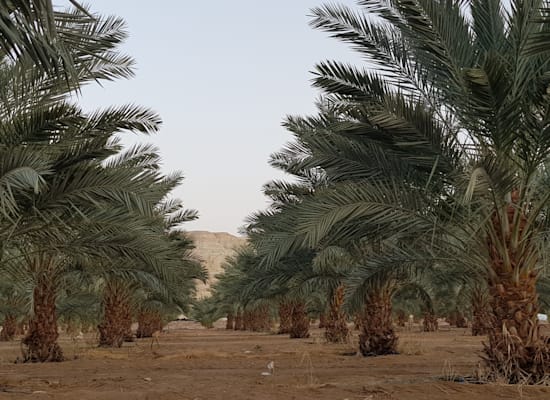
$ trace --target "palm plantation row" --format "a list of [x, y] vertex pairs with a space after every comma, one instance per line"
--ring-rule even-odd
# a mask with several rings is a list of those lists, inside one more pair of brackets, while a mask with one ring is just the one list
[[149, 336], [161, 327], [167, 318], [178, 314], [187, 307], [194, 292], [193, 278], [205, 279], [204, 269], [190, 254], [192, 243], [176, 229], [183, 223], [196, 218], [196, 213], [185, 209], [179, 200], [170, 198], [168, 193], [182, 181], [181, 173], [165, 175], [160, 170], [161, 160], [157, 149], [149, 145], [137, 145], [124, 150], [117, 135], [125, 131], [148, 134], [159, 130], [160, 118], [152, 111], [134, 104], [88, 112], [78, 105], [78, 96], [84, 84], [127, 78], [133, 75], [133, 60], [116, 49], [126, 37], [124, 22], [117, 18], [94, 15], [76, 3], [71, 11], [55, 11], [48, 0], [2, 2], [0, 10], [2, 20], [0, 59], [0, 236], [1, 249], [0, 280], [2, 339], [10, 340], [22, 325], [27, 326], [22, 343], [24, 361], [61, 361], [64, 353], [57, 343], [59, 321], [66, 328], [76, 330], [97, 325], [100, 345], [119, 346], [132, 336], [131, 325], [134, 320], [139, 320], [138, 336]]
[[[197, 312], [213, 317], [225, 312], [235, 323], [265, 330], [265, 317], [274, 303], [279, 307], [280, 330], [299, 338], [308, 334], [308, 309], [323, 315], [329, 342], [347, 339], [347, 319], [353, 315], [360, 330], [359, 349], [364, 356], [395, 353], [397, 339], [392, 324], [394, 303], [409, 313], [407, 298], [418, 298], [427, 330], [435, 328], [436, 315], [471, 305], [474, 334], [488, 334], [483, 356], [488, 378], [527, 383], [547, 382], [550, 371], [550, 343], [539, 331], [537, 316], [549, 286], [546, 276], [550, 135], [549, 2], [545, 0], [517, 0], [504, 4], [497, 0], [360, 0], [357, 12], [336, 4], [313, 9], [312, 25], [347, 43], [367, 61], [365, 69], [333, 61], [320, 62], [314, 69], [314, 85], [322, 92], [316, 115], [286, 118], [285, 125], [295, 139], [271, 157], [270, 163], [293, 177], [290, 182], [274, 181], [264, 187], [272, 206], [249, 217], [245, 230], [251, 245], [228, 263], [211, 299], [197, 305]], [[193, 293], [192, 278], [205, 278], [202, 268], [189, 254], [191, 243], [174, 228], [196, 216], [167, 195], [181, 180], [181, 174], [162, 175], [158, 150], [142, 144], [123, 151], [116, 135], [123, 131], [151, 134], [159, 129], [159, 117], [148, 109], [132, 105], [91, 112], [83, 111], [75, 101], [82, 85], [132, 76], [133, 59], [116, 51], [125, 34], [122, 20], [97, 17], [73, 1], [75, 11], [55, 13], [49, 0], [13, 1], [0, 5], [1, 153], [0, 169], [1, 286], [3, 325], [11, 328], [24, 318], [29, 326], [23, 340], [24, 359], [30, 361], [55, 361], [64, 358], [57, 341], [59, 318], [67, 326], [97, 323], [101, 344], [120, 346], [134, 318], [140, 321], [140, 334], [151, 334], [167, 316], [185, 309]]]
[[487, 378], [526, 383], [547, 383], [550, 372], [550, 341], [541, 335], [537, 318], [542, 300], [547, 301], [547, 282], [550, 130], [550, 4], [544, 0], [512, 0], [509, 5], [497, 0], [448, 1], [428, 0], [360, 0], [357, 11], [334, 4], [313, 9], [311, 25], [350, 45], [365, 60], [366, 69], [334, 61], [319, 62], [314, 69], [313, 85], [322, 92], [316, 115], [288, 117], [284, 124], [294, 139], [271, 157], [270, 164], [294, 177], [289, 182], [273, 181], [263, 188], [272, 202], [268, 210], [251, 215], [245, 228], [251, 244], [229, 263], [212, 296], [199, 309], [206, 319], [222, 312], [242, 318], [242, 311], [250, 318], [257, 309], [278, 305], [282, 321], [307, 319], [306, 309], [325, 315], [328, 340], [340, 340], [347, 335], [346, 315], [355, 316], [360, 329], [359, 350], [364, 356], [395, 353], [397, 340], [392, 323], [392, 303], [403, 304], [403, 298], [415, 298], [422, 306], [426, 329], [435, 329], [435, 314], [471, 309], [474, 334], [489, 335], [482, 354]]

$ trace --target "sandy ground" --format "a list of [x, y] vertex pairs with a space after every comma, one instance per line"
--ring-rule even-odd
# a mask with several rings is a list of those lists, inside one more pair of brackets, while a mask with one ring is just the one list
[[[356, 345], [330, 345], [323, 342], [321, 330], [313, 329], [310, 339], [290, 339], [285, 336], [263, 333], [234, 332], [218, 328], [206, 330], [191, 322], [178, 322], [169, 324], [168, 332], [162, 334], [159, 345], [148, 339], [126, 344], [120, 349], [96, 349], [91, 335], [77, 341], [62, 336], [61, 343], [70, 361], [51, 364], [13, 364], [20, 351], [18, 342], [0, 343], [0, 399], [82, 399], [86, 400], [183, 399], [196, 400], [219, 399], [346, 399], [375, 400], [442, 399], [472, 400], [479, 399], [550, 399], [550, 387], [529, 387], [498, 384], [482, 385], [444, 381], [442, 377], [471, 375], [478, 364], [478, 352], [481, 348], [481, 339], [472, 337], [463, 329], [450, 329], [434, 333], [400, 332], [400, 355], [366, 358], [354, 356]], [[269, 361], [274, 361], [275, 367], [274, 376], [263, 376]]]

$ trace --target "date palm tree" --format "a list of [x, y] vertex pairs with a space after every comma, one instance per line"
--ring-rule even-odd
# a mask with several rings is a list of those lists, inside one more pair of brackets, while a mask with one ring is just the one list
[[[101, 163], [118, 152], [120, 147], [112, 135], [124, 129], [147, 133], [157, 131], [160, 120], [154, 112], [137, 106], [125, 106], [86, 114], [68, 98], [72, 90], [60, 78], [43, 76], [17, 61], [0, 65], [1, 87], [1, 140], [2, 162], [0, 200], [3, 269], [16, 272], [23, 267], [34, 283], [32, 315], [27, 336], [23, 339], [26, 346], [25, 359], [32, 361], [60, 360], [64, 357], [56, 342], [57, 334], [55, 311], [56, 293], [60, 278], [72, 265], [90, 262], [95, 257], [108, 257], [114, 250], [126, 255], [146, 249], [146, 236], [140, 243], [127, 235], [141, 224], [136, 215], [147, 212], [150, 203], [140, 194], [149, 183], [161, 178], [139, 166], [131, 168], [117, 168]], [[84, 27], [95, 32], [91, 37], [106, 42], [104, 46], [90, 45], [86, 54], [76, 52], [74, 60], [80, 82], [126, 76], [129, 64], [113, 50], [123, 37], [115, 32], [122, 26], [119, 21], [94, 20]], [[142, 217], [141, 227], [144, 233], [147, 227]]]
[[[160, 157], [151, 146], [137, 146], [121, 155], [121, 147], [115, 135], [123, 130], [150, 134], [158, 130], [160, 120], [156, 113], [142, 107], [130, 105], [85, 113], [75, 102], [80, 87], [86, 83], [130, 77], [133, 73], [133, 60], [116, 49], [127, 34], [122, 19], [94, 15], [73, 0], [74, 10], [62, 11], [54, 10], [50, 0], [34, 0], [29, 2], [13, 1], [0, 5], [0, 141], [0, 212], [1, 272], [16, 280], [24, 274], [24, 281], [32, 283], [29, 330], [23, 340], [24, 360], [29, 361], [61, 361], [64, 355], [57, 342], [57, 307], [61, 298], [74, 302], [75, 291], [67, 286], [67, 276], [88, 276], [119, 263], [118, 276], [124, 281], [131, 277], [154, 277], [160, 289], [162, 281], [173, 277], [170, 273], [181, 260], [182, 254], [168, 237], [164, 228], [193, 215], [181, 209], [178, 202], [164, 199], [169, 191], [182, 180], [179, 173], [164, 177], [159, 170]], [[186, 281], [181, 293], [188, 293], [192, 286]]]
[[270, 263], [300, 248], [315, 248], [324, 243], [351, 243], [372, 238], [387, 248], [401, 244], [386, 254], [386, 264], [452, 259], [461, 263], [465, 272], [481, 270], [490, 293], [491, 327], [484, 357], [491, 378], [503, 377], [510, 382], [539, 382], [549, 375], [548, 341], [539, 334], [537, 319], [538, 303], [536, 285], [543, 260], [540, 253], [546, 238], [545, 227], [548, 192], [545, 188], [548, 158], [550, 154], [548, 76], [550, 58], [548, 51], [548, 2], [544, 0], [512, 1], [509, 10], [499, 1], [365, 0], [358, 2], [362, 9], [358, 13], [344, 6], [331, 5], [313, 9], [312, 25], [351, 45], [368, 61], [367, 70], [332, 61], [321, 62], [315, 69], [314, 85], [321, 89], [334, 108], [313, 118], [290, 118], [289, 125], [306, 128], [313, 132], [286, 149], [285, 153], [302, 154], [301, 164], [323, 169], [329, 177], [334, 170], [338, 178], [299, 203], [286, 206], [284, 211], [290, 222], [280, 230], [262, 239], [259, 251]]
[[75, 91], [88, 82], [125, 78], [132, 75], [133, 59], [117, 52], [117, 47], [126, 36], [123, 20], [93, 15], [73, 0], [75, 9], [61, 12], [54, 10], [50, 0], [37, 0], [29, 2], [12, 1], [0, 6], [0, 17], [3, 23], [0, 32], [0, 121], [1, 164], [0, 169], [0, 218], [2, 249], [2, 270], [13, 277], [24, 271], [27, 281], [33, 282], [31, 319], [27, 336], [23, 340], [25, 347], [24, 359], [31, 361], [55, 361], [64, 358], [57, 342], [56, 298], [62, 287], [63, 277], [72, 270], [102, 265], [109, 260], [146, 260], [151, 265], [157, 265], [166, 259], [167, 253], [149, 246], [157, 236], [151, 228], [153, 209], [158, 202], [151, 199], [146, 189], [155, 184], [169, 191], [173, 184], [163, 183], [164, 178], [158, 171], [159, 160], [155, 152], [142, 148], [135, 150], [125, 163], [115, 163], [109, 158], [120, 151], [120, 146], [113, 135], [122, 130], [149, 133], [157, 131], [160, 120], [153, 111], [132, 105], [85, 113], [74, 102]]
[[[328, 232], [329, 228], [338, 223], [338, 210], [331, 205], [352, 194], [360, 201], [359, 190], [378, 197], [374, 200], [378, 206], [371, 213], [383, 212], [384, 204], [400, 197], [400, 192], [378, 193], [377, 185], [392, 185], [396, 182], [404, 182], [411, 187], [424, 187], [431, 181], [430, 189], [444, 186], [437, 176], [433, 177], [432, 168], [426, 161], [440, 145], [433, 143], [434, 149], [424, 149], [418, 153], [418, 159], [401, 160], [398, 149], [389, 152], [374, 140], [343, 132], [350, 127], [352, 120], [343, 114], [342, 102], [334, 97], [325, 97], [318, 102], [319, 114], [312, 117], [289, 117], [284, 125], [294, 134], [294, 141], [272, 156], [271, 164], [296, 176], [298, 182], [293, 184], [273, 183], [267, 186], [266, 193], [272, 197], [272, 210], [257, 214], [250, 224], [250, 238], [266, 264], [275, 268], [281, 258], [305, 248], [315, 251], [318, 257], [332, 249], [340, 249], [348, 255], [347, 266], [348, 271], [332, 282], [343, 282], [349, 297], [356, 287], [361, 295], [355, 295], [353, 313], [363, 314], [363, 310], [370, 310], [366, 318], [361, 318], [366, 329], [360, 340], [375, 344], [365, 347], [364, 355], [396, 353], [397, 340], [392, 329], [391, 310], [392, 297], [406, 278], [405, 265], [415, 264], [407, 260], [389, 260], [388, 251], [403, 251], [395, 244], [420, 240], [416, 233], [400, 232], [399, 237], [381, 225], [382, 221], [371, 224], [363, 218], [357, 226], [340, 224], [334, 232]], [[443, 153], [439, 170], [444, 170], [457, 161], [453, 153]], [[394, 141], [409, 139], [410, 143], [426, 140], [428, 135], [419, 132], [415, 137], [401, 138], [396, 133]], [[402, 203], [408, 201], [415, 205], [428, 203], [429, 197], [423, 194], [422, 198], [399, 199]], [[357, 270], [353, 277], [354, 283], [348, 288], [347, 279], [353, 269]], [[429, 232], [431, 224], [424, 224], [417, 227]], [[356, 206], [352, 203], [347, 210], [353, 213]], [[377, 260], [375, 254], [387, 249]], [[321, 278], [313, 273], [311, 282]], [[335, 213], [326, 215], [331, 207]]]
[[71, 117], [69, 108], [60, 101], [64, 96], [74, 95], [81, 86], [88, 83], [129, 77], [133, 75], [133, 59], [118, 52], [117, 48], [126, 36], [124, 20], [112, 17], [90, 16], [86, 10], [79, 9], [62, 13], [53, 12], [50, 0], [12, 1], [0, 5], [1, 24], [0, 31], [0, 80], [2, 87], [2, 95], [0, 101], [0, 118], [2, 125], [0, 156], [0, 212], [10, 218], [16, 218], [13, 213], [16, 207], [17, 195], [20, 190], [40, 191], [43, 184], [43, 175], [51, 173], [51, 164], [43, 147], [56, 139], [56, 124], [50, 124], [44, 117], [47, 113], [51, 122], [55, 113], [60, 119], [58, 123], [66, 125], [78, 124], [78, 119]]
[[181, 181], [181, 176], [174, 175], [157, 184], [147, 188], [147, 195], [154, 202], [158, 202], [152, 216], [148, 222], [148, 249], [152, 249], [147, 257], [132, 258], [124, 257], [108, 261], [102, 268], [92, 271], [103, 283], [102, 320], [99, 325], [100, 335], [100, 346], [120, 347], [124, 340], [132, 338], [131, 325], [136, 316], [140, 323], [138, 337], [149, 337], [156, 329], [150, 330], [154, 327], [160, 328], [168, 313], [179, 315], [190, 302], [195, 286], [194, 279], [206, 280], [206, 272], [199, 262], [191, 255], [192, 242], [176, 229], [183, 223], [196, 218], [196, 211], [184, 209], [179, 200], [163, 200], [169, 191]]
[[[65, 87], [77, 89], [81, 84], [80, 76], [82, 72], [78, 57], [94, 54], [88, 50], [92, 47], [98, 47], [113, 46], [118, 41], [125, 36], [125, 31], [121, 30], [123, 22], [119, 19], [110, 18], [106, 19], [93, 13], [79, 1], [69, 0], [73, 8], [64, 10], [55, 7], [51, 0], [12, 0], [0, 3], [0, 59], [13, 61], [22, 65], [26, 69], [31, 69], [49, 79], [62, 80]], [[111, 31], [119, 38], [113, 42], [110, 38], [99, 34], [106, 27], [113, 26], [113, 23], [119, 27]], [[105, 22], [105, 27], [99, 27]]]

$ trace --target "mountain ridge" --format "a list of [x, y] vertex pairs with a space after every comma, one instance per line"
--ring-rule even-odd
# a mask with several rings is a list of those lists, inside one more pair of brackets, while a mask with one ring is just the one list
[[201, 260], [208, 272], [209, 276], [206, 284], [197, 281], [197, 298], [203, 298], [210, 295], [210, 286], [217, 281], [215, 276], [223, 271], [223, 265], [226, 258], [235, 254], [239, 247], [246, 245], [247, 239], [243, 237], [236, 236], [226, 232], [215, 232], [200, 230], [195, 231], [188, 231], [186, 232], [193, 241], [195, 248], [192, 253]]

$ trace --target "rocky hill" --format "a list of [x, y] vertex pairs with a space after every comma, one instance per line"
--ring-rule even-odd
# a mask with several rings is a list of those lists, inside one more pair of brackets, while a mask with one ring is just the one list
[[197, 295], [199, 299], [208, 295], [210, 286], [215, 280], [214, 276], [222, 271], [222, 266], [227, 256], [233, 255], [238, 248], [246, 244], [246, 239], [223, 232], [192, 231], [187, 232], [194, 242], [195, 247], [194, 254], [203, 261], [209, 273], [209, 279], [206, 285], [200, 282], [197, 286], [198, 291]]

